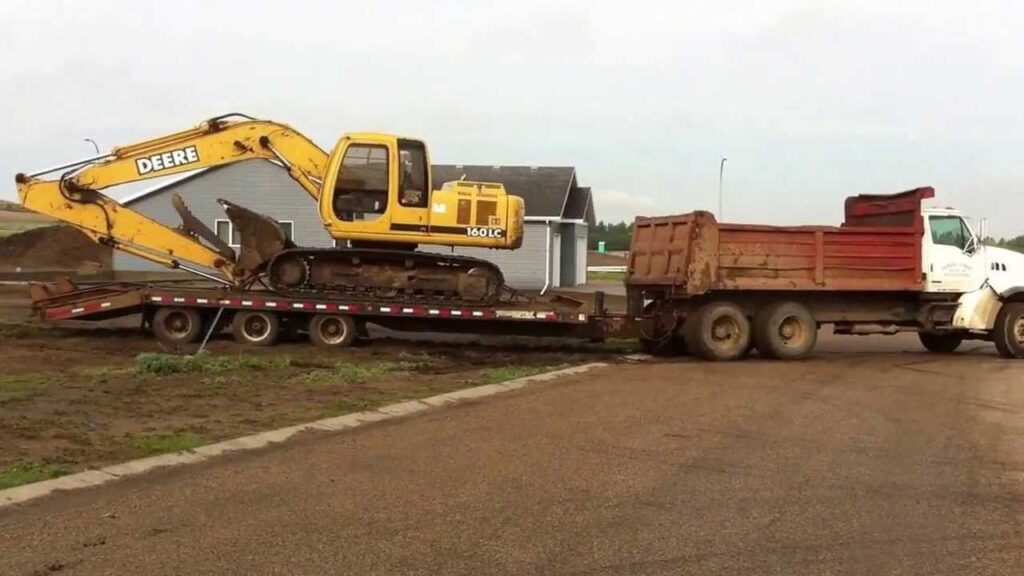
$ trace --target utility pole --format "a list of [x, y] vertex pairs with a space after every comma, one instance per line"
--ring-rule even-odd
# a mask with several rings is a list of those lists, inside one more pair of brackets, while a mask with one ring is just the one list
[[727, 157], [722, 157], [720, 161], [719, 188], [719, 208], [717, 216], [719, 222], [724, 221], [723, 196], [723, 183], [724, 165], [727, 160]]
[[92, 144], [94, 148], [97, 155], [99, 155], [100, 151], [97, 143], [93, 139], [89, 138], [85, 138], [82, 140]]

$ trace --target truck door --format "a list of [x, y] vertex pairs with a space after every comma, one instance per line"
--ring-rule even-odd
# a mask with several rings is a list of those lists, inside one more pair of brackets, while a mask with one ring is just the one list
[[928, 250], [925, 269], [928, 274], [927, 291], [965, 293], [979, 288], [984, 277], [985, 267], [983, 253], [980, 249], [980, 242], [974, 235], [961, 216], [940, 214], [928, 216]]

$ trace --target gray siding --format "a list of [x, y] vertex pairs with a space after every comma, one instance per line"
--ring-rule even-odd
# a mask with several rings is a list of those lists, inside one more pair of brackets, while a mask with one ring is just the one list
[[433, 246], [421, 245], [420, 250], [471, 256], [487, 260], [497, 265], [503, 272], [507, 284], [515, 288], [526, 289], [536, 289], [544, 286], [547, 243], [546, 239], [547, 227], [545, 223], [529, 223], [524, 224], [524, 237], [522, 247], [513, 251], [481, 248], [461, 247]]
[[[332, 240], [320, 220], [316, 203], [282, 168], [264, 160], [252, 160], [208, 171], [130, 203], [131, 208], [172, 227], [180, 226], [180, 218], [171, 205], [171, 195], [176, 192], [181, 195], [195, 216], [215, 231], [215, 220], [227, 218], [216, 199], [223, 198], [281, 221], [294, 221], [294, 241], [300, 246], [332, 246]], [[161, 266], [115, 250], [113, 265], [115, 270], [167, 270]]]

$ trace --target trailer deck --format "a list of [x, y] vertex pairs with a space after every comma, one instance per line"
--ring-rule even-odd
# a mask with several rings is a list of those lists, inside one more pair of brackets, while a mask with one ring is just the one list
[[383, 301], [320, 297], [298, 298], [285, 297], [268, 290], [237, 291], [190, 282], [136, 283], [126, 282], [79, 286], [63, 278], [52, 284], [32, 284], [31, 289], [34, 313], [43, 321], [98, 321], [141, 314], [144, 326], [151, 327], [159, 309], [185, 311], [176, 320], [180, 322], [195, 310], [207, 331], [213, 318], [221, 318], [224, 326], [243, 313], [261, 318], [266, 322], [290, 324], [299, 331], [309, 331], [311, 321], [320, 316], [350, 318], [361, 327], [367, 322], [402, 331], [426, 331], [583, 338], [633, 337], [643, 323], [643, 319], [631, 319], [604, 311], [603, 295], [596, 295], [594, 309], [587, 311], [583, 302], [562, 296], [543, 298], [522, 296], [492, 305], [482, 306], [461, 304], [451, 305], [418, 301]]

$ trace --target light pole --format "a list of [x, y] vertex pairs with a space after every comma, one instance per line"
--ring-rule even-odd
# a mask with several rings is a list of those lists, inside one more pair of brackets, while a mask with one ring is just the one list
[[97, 144], [93, 139], [89, 138], [85, 138], [82, 140], [91, 143], [95, 149], [97, 156], [100, 152], [99, 148]]
[[727, 160], [727, 157], [722, 157], [720, 161], [719, 188], [719, 204], [718, 219], [720, 222], [724, 219], [723, 200], [723, 183], [724, 165]]

